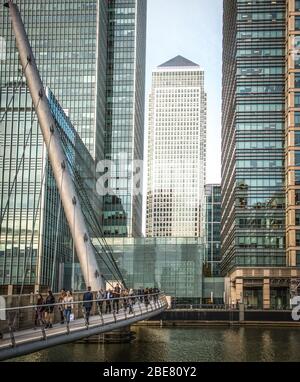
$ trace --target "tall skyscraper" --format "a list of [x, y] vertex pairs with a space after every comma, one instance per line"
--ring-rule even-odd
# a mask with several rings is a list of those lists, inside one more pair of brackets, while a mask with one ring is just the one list
[[[272, 2], [265, 0], [253, 2], [242, 0], [224, 2], [223, 51], [222, 170], [222, 228], [221, 232], [222, 268], [224, 275], [228, 276], [229, 301], [242, 301], [252, 306], [268, 308], [273, 307], [288, 306], [291, 280], [300, 276], [299, 268], [296, 268], [294, 225], [291, 219], [296, 208], [295, 195], [297, 182], [294, 159], [294, 135], [295, 125], [293, 125], [295, 76], [294, 66], [286, 68], [286, 59], [291, 64], [291, 57], [286, 57], [286, 22], [292, 32], [295, 28], [295, 4], [299, 2], [281, 0]], [[285, 92], [286, 72], [292, 92]], [[286, 229], [288, 229], [290, 242], [286, 255]], [[291, 102], [286, 110], [285, 103], [287, 98]], [[289, 201], [286, 198], [286, 184], [288, 188]], [[286, 15], [287, 3], [291, 13]], [[286, 210], [290, 220], [286, 223]], [[287, 118], [285, 131], [285, 118], [287, 114]]]
[[[104, 159], [113, 161], [113, 166], [109, 168], [109, 175], [108, 186], [114, 191], [114, 195], [107, 195], [104, 199], [102, 222], [105, 236], [141, 236], [142, 218], [142, 178], [137, 186], [133, 178], [135, 172], [142, 174], [142, 168], [135, 168], [134, 161], [143, 161], [144, 129], [145, 75], [146, 33], [146, 18], [147, 4], [146, 0], [117, 0], [108, 2], [107, 66], [106, 87], [106, 113], [105, 136]], [[140, 186], [140, 193], [134, 190]]]
[[196, 237], [202, 235], [204, 212], [204, 190], [206, 170], [206, 94], [204, 88], [204, 73], [198, 65], [180, 56], [178, 56], [161, 65], [152, 73], [152, 88], [149, 100], [148, 145], [148, 174], [146, 236], [156, 237], [161, 236], [186, 237]]
[[[123, 157], [127, 158], [122, 175], [118, 170], [112, 174], [116, 196], [102, 200], [105, 207], [96, 212], [102, 223], [106, 234], [122, 235], [139, 234], [141, 225], [141, 196], [132, 196], [133, 169], [128, 165], [133, 158], [143, 158], [144, 73], [146, 16], [146, 0], [117, 1], [97, 0], [69, 0], [63, 1], [25, 0], [16, 2], [19, 6], [43, 82], [51, 89], [66, 112], [96, 163], [109, 158], [117, 163], [118, 151], [124, 153]], [[38, 203], [39, 197], [43, 192], [43, 175], [46, 163], [46, 152], [20, 65], [7, 9], [0, 6], [0, 81], [1, 123], [0, 140], [1, 144], [0, 171], [1, 190], [0, 201], [1, 212], [0, 275], [0, 284], [11, 285], [23, 283], [22, 258], [30, 246], [34, 248], [30, 255], [30, 270], [24, 284], [45, 283], [47, 278], [37, 280], [42, 267], [47, 268], [52, 260], [43, 260], [43, 242], [47, 240], [41, 218], [44, 205]], [[125, 211], [120, 219], [119, 210]], [[19, 166], [18, 177], [14, 181]]]

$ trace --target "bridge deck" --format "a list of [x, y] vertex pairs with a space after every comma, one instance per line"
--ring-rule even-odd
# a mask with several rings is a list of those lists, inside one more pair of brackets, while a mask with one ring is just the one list
[[159, 299], [156, 304], [152, 304], [147, 306], [143, 303], [137, 304], [133, 306], [133, 313], [125, 313], [124, 309], [120, 309], [118, 314], [112, 314], [94, 315], [90, 317], [89, 325], [87, 326], [83, 317], [70, 322], [69, 327], [64, 324], [54, 324], [52, 329], [44, 329], [41, 327], [17, 331], [13, 332], [13, 342], [10, 333], [5, 333], [0, 341], [0, 360], [6, 359], [36, 351], [61, 344], [71, 342], [97, 334], [108, 332], [119, 328], [127, 326], [139, 321], [147, 319], [158, 314], [166, 309], [167, 305], [166, 301]]

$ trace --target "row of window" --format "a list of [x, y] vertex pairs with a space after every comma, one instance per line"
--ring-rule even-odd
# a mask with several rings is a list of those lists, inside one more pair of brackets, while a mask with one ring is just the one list
[[[238, 237], [237, 240], [237, 245], [241, 248], [274, 248], [283, 249], [284, 247], [284, 237], [279, 237], [259, 236], [255, 236], [253, 237], [249, 236], [246, 236], [242, 237]], [[299, 233], [299, 246], [300, 244], [300, 231]]]
[[247, 21], [251, 20], [255, 21], [270, 20], [283, 20], [285, 16], [286, 15], [282, 12], [272, 11], [273, 12], [267, 11], [266, 12], [254, 13], [255, 12], [247, 13], [239, 13], [238, 16], [238, 21]]

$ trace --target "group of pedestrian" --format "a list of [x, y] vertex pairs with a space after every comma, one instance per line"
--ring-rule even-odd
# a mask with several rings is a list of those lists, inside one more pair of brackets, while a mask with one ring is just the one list
[[132, 306], [132, 298], [129, 297], [134, 295], [133, 289], [122, 289], [118, 283], [116, 286], [110, 289], [106, 290], [101, 289], [97, 292], [96, 299], [99, 312], [102, 314], [113, 313], [111, 312], [118, 314], [120, 309], [120, 303], [126, 312], [129, 307], [129, 313], [133, 313]]
[[107, 290], [102, 289], [97, 292], [96, 298], [98, 309], [101, 314], [114, 313], [119, 313], [120, 307], [120, 303], [124, 311], [129, 313], [133, 313], [133, 306], [136, 302], [137, 297], [140, 302], [144, 302], [147, 307], [152, 300], [156, 303], [158, 300], [158, 296], [159, 290], [156, 288], [139, 288], [138, 290], [128, 289], [121, 289], [118, 283], [115, 287]]
[[[39, 326], [44, 325], [45, 328], [52, 328], [54, 319], [54, 309], [56, 305], [56, 301], [54, 295], [50, 289], [45, 299], [43, 298], [42, 294], [38, 294], [36, 303], [35, 308], [35, 327]], [[61, 324], [68, 323], [70, 322], [70, 318], [71, 312], [73, 308], [73, 299], [71, 291], [65, 291], [63, 288], [58, 299], [58, 306], [60, 314], [60, 320]]]
[[[122, 288], [117, 283], [115, 286], [107, 290], [102, 289], [97, 292], [96, 297], [96, 301], [99, 314], [107, 314], [111, 313], [118, 314], [121, 307], [125, 313], [133, 314], [133, 307], [137, 300], [144, 303], [147, 307], [151, 301], [157, 302], [159, 290], [156, 288], [140, 288], [137, 290]], [[44, 299], [42, 295], [38, 294], [35, 306], [35, 327], [43, 325], [46, 328], [52, 328], [54, 319], [54, 309], [57, 305], [60, 315], [60, 323], [62, 324], [66, 323], [69, 324], [74, 306], [73, 305], [74, 302], [72, 292], [68, 290], [62, 289], [58, 298], [57, 304], [51, 289], [49, 290], [46, 298]], [[83, 312], [86, 324], [89, 325], [91, 312], [94, 300], [94, 296], [89, 285], [85, 293], [84, 293], [82, 301]]]

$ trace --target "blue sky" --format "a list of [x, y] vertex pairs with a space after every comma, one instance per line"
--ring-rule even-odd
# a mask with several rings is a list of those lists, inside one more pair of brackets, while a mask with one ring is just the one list
[[222, 66], [222, 0], [148, 0], [147, 33], [146, 103], [146, 114], [148, 109], [148, 97], [151, 85], [151, 72], [157, 66], [179, 54], [199, 64], [205, 70], [205, 89], [207, 93], [207, 104], [208, 108], [207, 121], [207, 183], [220, 182], [221, 138], [221, 82], [222, 76], [221, 72]]

